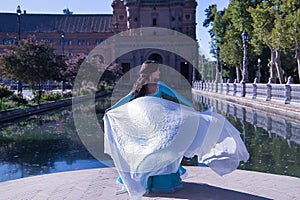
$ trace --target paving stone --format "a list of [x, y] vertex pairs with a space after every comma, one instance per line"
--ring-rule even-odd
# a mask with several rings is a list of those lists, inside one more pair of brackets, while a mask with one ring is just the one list
[[[189, 176], [183, 180], [183, 189], [171, 194], [150, 194], [142, 198], [142, 200], [165, 200], [176, 199], [205, 200], [209, 199], [214, 200], [231, 200], [235, 199], [265, 200], [271, 199], [280, 200], [285, 199], [292, 200], [300, 199], [300, 178], [286, 176], [282, 176], [243, 170], [236, 170], [230, 174], [221, 177], [213, 172], [210, 168], [204, 167], [184, 167], [187, 169]], [[115, 168], [100, 168], [98, 169], [82, 170], [50, 174], [19, 179], [0, 183], [0, 200], [92, 200], [96, 199], [107, 200], [130, 200], [128, 193], [116, 194], [117, 190], [117, 186], [115, 182], [118, 175]]]

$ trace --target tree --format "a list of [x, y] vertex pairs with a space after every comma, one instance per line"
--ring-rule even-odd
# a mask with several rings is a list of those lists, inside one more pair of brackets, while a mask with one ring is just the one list
[[206, 27], [207, 28], [211, 26], [212, 28], [208, 31], [210, 35], [211, 38], [215, 37], [214, 36], [214, 31], [213, 29], [215, 16], [217, 11], [217, 6], [218, 5], [214, 4], [212, 5], [211, 5], [207, 8], [205, 9], [206, 17], [206, 18], [203, 23], [203, 27]]
[[65, 8], [67, 9], [63, 9], [63, 13], [66, 15], [72, 15], [74, 13], [70, 11], [69, 8]]
[[[297, 71], [300, 80], [300, 49], [299, 45], [300, 37], [300, 0], [231, 0], [228, 8], [218, 12], [216, 5], [211, 5], [205, 10], [206, 14], [206, 18], [203, 24], [204, 27], [210, 27], [209, 31], [211, 38], [212, 47], [211, 52], [218, 46], [220, 47], [220, 57], [224, 64], [232, 67], [236, 66], [237, 79], [239, 79], [240, 68], [242, 68], [242, 59], [243, 55], [242, 51], [243, 45], [241, 36], [242, 30], [247, 30], [249, 34], [249, 45], [247, 50], [248, 54], [247, 58], [250, 68], [257, 65], [257, 57], [262, 58], [262, 62], [269, 66], [270, 72], [270, 79], [271, 83], [276, 83], [276, 77], [278, 77], [279, 82], [283, 84], [289, 73], [293, 74]], [[298, 67], [290, 67], [295, 65], [291, 60], [291, 51], [295, 51], [295, 57]], [[270, 61], [266, 60], [267, 54], [270, 55]], [[288, 61], [289, 65], [282, 65], [281, 63], [286, 64]]]
[[[206, 14], [207, 17], [203, 23], [203, 26], [206, 27], [212, 26], [212, 27], [209, 31], [211, 38], [212, 42], [211, 43], [211, 50], [210, 52], [215, 55], [216, 55], [216, 50], [219, 45], [219, 48], [223, 41], [226, 29], [226, 21], [223, 20], [224, 9], [223, 11], [217, 11], [217, 6], [215, 5], [211, 5], [210, 7], [205, 10]], [[219, 70], [221, 69], [216, 69], [216, 79], [219, 79], [217, 78], [219, 75]]]
[[[240, 75], [241, 76], [240, 72], [242, 68], [243, 55], [243, 51], [240, 50], [244, 47], [243, 46], [242, 39], [240, 34], [240, 30], [235, 26], [233, 18], [236, 17], [240, 17], [240, 15], [236, 16], [236, 9], [232, 0], [228, 7], [225, 11], [223, 18], [226, 22], [226, 31], [223, 37], [222, 43], [220, 46], [221, 51], [220, 54], [220, 58], [229, 66], [230, 66], [232, 72], [233, 72], [235, 67], [236, 77], [236, 79], [239, 83], [241, 79]], [[230, 82], [233, 82], [234, 78], [232, 73], [231, 72]]]
[[[236, 69], [236, 73], [237, 81], [241, 80], [240, 79], [240, 72], [243, 66], [242, 64], [243, 58], [243, 44], [241, 34], [244, 29], [251, 33], [252, 29], [251, 25], [252, 21], [251, 14], [246, 10], [251, 6], [256, 5], [256, 1], [231, 0], [228, 8], [221, 11], [217, 11], [216, 5], [212, 5], [205, 10], [207, 18], [205, 20], [203, 24], [204, 27], [213, 26], [209, 31], [212, 39], [212, 48], [220, 47], [220, 57], [224, 64], [228, 66], [231, 70], [234, 68]], [[247, 51], [253, 51], [250, 47]], [[233, 77], [231, 76], [230, 80], [232, 81]], [[252, 55], [251, 53], [248, 55]]]
[[2, 110], [3, 100], [5, 98], [10, 97], [13, 93], [12, 91], [8, 89], [5, 85], [0, 85], [0, 110]]
[[281, 51], [282, 47], [282, 38], [283, 40], [282, 34], [278, 34], [281, 27], [280, 24], [283, 21], [279, 20], [280, 14], [279, 6], [276, 2], [267, 0], [269, 1], [264, 1], [255, 8], [249, 8], [249, 12], [250, 12], [253, 19], [253, 26], [254, 30], [253, 39], [251, 44], [256, 47], [256, 52], [261, 52], [261, 45], [259, 44], [264, 44], [268, 46], [270, 50], [271, 54], [271, 59], [268, 65], [270, 68], [270, 73], [271, 83], [276, 83], [276, 73], [275, 68], [276, 68], [280, 84], [283, 83], [283, 71], [281, 67], [280, 56]]
[[[243, 55], [243, 51], [240, 50], [244, 47], [242, 45], [241, 36], [238, 31], [236, 31], [232, 25], [228, 26], [227, 27], [226, 33], [224, 37], [225, 41], [220, 47], [221, 51], [220, 56], [225, 63], [227, 63], [227, 65], [232, 66], [232, 70], [235, 68], [237, 82], [240, 82], [241, 78], [241, 76], [240, 72], [242, 67]], [[230, 82], [233, 82], [234, 77], [230, 77]]]
[[85, 60], [85, 56], [82, 54], [77, 55], [77, 56], [70, 59], [65, 60], [64, 63], [65, 64], [63, 68], [61, 68], [61, 74], [64, 81], [67, 81], [71, 83], [72, 84], [74, 84], [75, 79], [78, 73], [78, 71], [81, 65], [84, 61]]
[[[224, 62], [231, 66], [235, 67], [237, 81], [240, 82], [240, 73], [243, 69], [243, 42], [241, 34], [245, 29], [249, 34], [250, 41], [252, 39], [251, 37], [253, 28], [252, 27], [252, 19], [251, 15], [248, 11], [249, 7], [255, 7], [258, 1], [248, 0], [231, 0], [229, 4], [227, 9], [226, 9], [223, 17], [223, 21], [226, 21], [225, 26], [226, 24], [225, 33], [223, 38], [223, 42], [221, 46], [221, 52], [220, 56]], [[248, 43], [247, 51], [248, 53], [247, 57], [248, 69], [253, 62], [254, 57], [252, 44]], [[254, 77], [249, 72], [249, 78], [251, 82]]]
[[283, 22], [282, 24], [285, 25], [284, 29], [278, 29], [283, 37], [285, 37], [285, 40], [284, 47], [294, 46], [295, 56], [295, 58], [297, 62], [298, 76], [300, 81], [300, 43], [300, 4], [299, 0], [284, 0], [286, 1], [282, 1], [282, 5], [280, 6], [281, 14], [281, 18]]
[[60, 65], [58, 63], [52, 47], [44, 41], [38, 42], [34, 38], [30, 38], [25, 40], [22, 40], [18, 46], [13, 45], [6, 49], [2, 56], [0, 60], [2, 69], [5, 76], [11, 76], [17, 79], [27, 83], [31, 83], [33, 86], [34, 91], [37, 84], [39, 92], [41, 89], [41, 84], [48, 80], [56, 80], [60, 77], [59, 72]]

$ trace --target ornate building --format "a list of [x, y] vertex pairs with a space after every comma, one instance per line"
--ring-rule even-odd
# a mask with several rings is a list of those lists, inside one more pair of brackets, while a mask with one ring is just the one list
[[[18, 19], [16, 14], [6, 13], [0, 13], [0, 40], [3, 45], [13, 44], [17, 43], [18, 37], [18, 33], [21, 39], [27, 38], [33, 36], [38, 40], [45, 40], [52, 44], [56, 54], [64, 54], [70, 56], [81, 53], [88, 54], [93, 48], [104, 40], [113, 35], [111, 28], [112, 15], [78, 15], [48, 14], [29, 14], [25, 12], [20, 15], [20, 23], [17, 23]], [[18, 32], [18, 25], [20, 25], [20, 32]]]
[[170, 29], [178, 31], [183, 33], [187, 35], [196, 40], [196, 10], [197, 2], [194, 0], [114, 0], [112, 4], [113, 10], [114, 10], [112, 24], [116, 32], [123, 31], [129, 29], [145, 27], [161, 27]]
[[[124, 0], [115, 0], [112, 5], [114, 11], [113, 15], [112, 24], [114, 32], [117, 33], [126, 30], [148, 27], [160, 27], [169, 29], [183, 33], [195, 40], [196, 40], [196, 10], [197, 2], [194, 0]], [[133, 51], [117, 59], [117, 63], [121, 65], [124, 71], [141, 64], [145, 59], [154, 59], [165, 65], [174, 67], [178, 71], [190, 81], [192, 80], [192, 65], [196, 63], [190, 63], [179, 56], [172, 53], [151, 48], [141, 50]]]
[[[33, 34], [39, 40], [45, 40], [52, 44], [57, 54], [72, 56], [81, 53], [87, 54], [95, 47], [103, 41], [110, 37], [123, 31], [139, 28], [148, 27], [162, 27], [180, 32], [196, 40], [196, 8], [197, 4], [196, 0], [115, 0], [112, 2], [113, 14], [34, 14], [30, 14], [25, 11], [21, 14], [20, 12], [15, 14], [9, 13], [0, 13], [0, 41], [3, 45], [14, 44], [20, 38], [26, 38]], [[141, 64], [145, 59], [154, 59], [163, 64], [171, 66], [183, 74], [188, 80], [192, 80], [192, 64], [180, 57], [172, 53], [154, 49], [146, 49], [142, 51], [133, 51], [115, 60], [123, 70], [125, 72], [136, 66]]]

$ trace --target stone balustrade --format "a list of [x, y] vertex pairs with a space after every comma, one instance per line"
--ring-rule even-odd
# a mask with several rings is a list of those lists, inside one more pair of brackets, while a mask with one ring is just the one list
[[278, 101], [287, 104], [300, 104], [300, 84], [293, 84], [289, 82], [285, 84], [258, 83], [254, 82], [255, 83], [220, 83], [205, 81], [206, 82], [200, 81], [195, 81], [193, 84], [193, 89], [206, 91], [210, 92], [214, 92], [226, 95], [238, 96], [247, 98], [258, 99], [263, 99], [267, 101]]

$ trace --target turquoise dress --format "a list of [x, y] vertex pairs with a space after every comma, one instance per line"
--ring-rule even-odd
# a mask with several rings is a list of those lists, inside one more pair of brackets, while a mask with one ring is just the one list
[[[158, 193], [170, 193], [182, 188], [182, 181], [180, 176], [186, 173], [186, 170], [180, 165], [177, 172], [169, 174], [163, 175], [150, 176], [148, 179], [147, 184], [147, 193], [151, 192]], [[155, 89], [150, 92], [149, 91], [143, 92], [145, 93], [139, 96], [152, 96], [176, 101], [183, 104], [187, 106], [193, 107], [193, 104], [178, 93], [170, 88], [165, 84], [162, 82], [157, 82], [155, 85]], [[121, 99], [114, 105], [110, 108], [108, 109], [110, 110], [118, 107], [134, 99], [135, 98], [134, 94], [134, 90], [127, 95]], [[120, 184], [123, 184], [123, 182], [120, 176], [119, 176], [117, 180]]]
[[[147, 93], [147, 92], [143, 95], [148, 96], [153, 96], [163, 98], [167, 98], [165, 99], [171, 98], [171, 100], [177, 100], [178, 102], [183, 104], [187, 106], [193, 107], [193, 103], [192, 103], [185, 98], [181, 95], [172, 89], [162, 82], [157, 82], [156, 84], [155, 82], [156, 88], [155, 88], [156, 90], [152, 93]], [[109, 110], [116, 108], [134, 99], [135, 98], [134, 93], [134, 91], [131, 91], [131, 92], [121, 99], [118, 102], [108, 109]], [[141, 96], [143, 96], [142, 94]]]
[[199, 112], [190, 107], [194, 105], [162, 83], [158, 83], [149, 83], [143, 86], [138, 93], [132, 92], [122, 99], [107, 112], [105, 114], [103, 118], [104, 126], [104, 153], [110, 155], [115, 165], [120, 177], [118, 182], [121, 183], [119, 193], [127, 191], [131, 199], [139, 199], [148, 192], [172, 192], [182, 187], [181, 176], [185, 171], [180, 165], [183, 157], [191, 158], [196, 155], [197, 157], [197, 162], [203, 163], [220, 176], [230, 173], [239, 167], [240, 160], [246, 162], [249, 158], [249, 154], [239, 132], [226, 118], [219, 114], [210, 111], [204, 112]]

